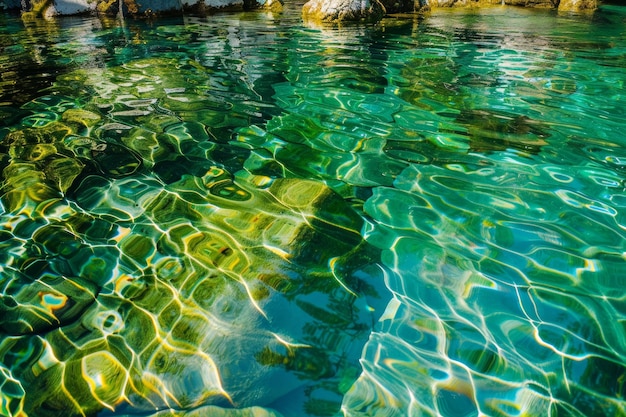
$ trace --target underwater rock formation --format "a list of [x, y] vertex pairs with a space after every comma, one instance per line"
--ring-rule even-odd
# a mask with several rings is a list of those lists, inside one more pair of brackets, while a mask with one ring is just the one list
[[83, 416], [106, 412], [143, 414], [160, 410], [155, 416], [214, 415], [252, 417], [308, 414], [303, 409], [280, 409], [281, 398], [296, 398], [300, 408], [313, 401], [325, 403], [321, 416], [338, 412], [343, 395], [358, 376], [361, 350], [386, 303], [378, 250], [362, 239], [363, 220], [345, 199], [320, 181], [253, 175], [243, 169], [227, 168], [219, 162], [220, 145], [201, 127], [187, 119], [187, 111], [202, 112], [206, 121], [215, 127], [239, 123], [220, 108], [176, 86], [177, 75], [158, 77], [164, 67], [171, 68], [172, 59], [136, 61], [124, 69], [135, 73], [124, 88], [114, 89], [112, 81], [120, 74], [115, 68], [59, 76], [58, 89], [98, 88], [94, 99], [85, 103], [60, 96], [44, 96], [23, 106], [26, 114], [14, 129], [0, 129], [1, 215], [4, 226], [0, 236], [0, 403], [8, 416]]

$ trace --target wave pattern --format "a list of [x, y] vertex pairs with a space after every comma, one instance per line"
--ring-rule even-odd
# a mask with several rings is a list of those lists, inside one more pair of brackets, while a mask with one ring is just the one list
[[18, 108], [0, 107], [5, 120], [0, 127], [2, 174], [0, 409], [9, 416], [66, 415], [391, 416], [556, 416], [625, 415], [626, 348], [623, 285], [626, 229], [624, 187], [625, 148], [621, 125], [624, 113], [623, 34], [624, 11], [608, 6], [594, 16], [556, 15], [547, 11], [492, 8], [467, 11], [443, 11], [427, 18], [388, 18], [380, 26], [302, 27], [293, 14], [217, 15], [208, 21], [191, 18], [180, 24], [87, 31], [87, 68], [59, 73], [53, 87]]
[[338, 412], [343, 394], [357, 377], [360, 351], [384, 305], [382, 273], [376, 250], [361, 235], [363, 220], [342, 198], [323, 183], [309, 180], [252, 175], [241, 167], [248, 151], [226, 143], [235, 128], [262, 121], [271, 106], [251, 87], [254, 71], [243, 73], [239, 63], [230, 59], [208, 62], [221, 54], [200, 49], [204, 63], [177, 52], [164, 57], [133, 59], [114, 67], [71, 71], [56, 78], [55, 92], [22, 105], [17, 124], [2, 129], [2, 277], [0, 361], [2, 413], [9, 416], [66, 416], [144, 414], [175, 415], [185, 409], [191, 415], [272, 416], [281, 414], [265, 405], [300, 416], [323, 403], [322, 416]]
[[[267, 131], [241, 130], [238, 140], [250, 144], [254, 151], [246, 166], [250, 170], [272, 170], [286, 176], [313, 176], [339, 189], [350, 189], [349, 198], [365, 200], [362, 209], [369, 221], [365, 239], [383, 250], [381, 261], [389, 270], [386, 281], [393, 294], [378, 331], [373, 332], [362, 357], [364, 372], [343, 401], [344, 416], [469, 415], [622, 415], [626, 412], [621, 381], [625, 371], [622, 280], [625, 227], [622, 211], [623, 174], [612, 162], [621, 159], [595, 153], [620, 153], [623, 148], [616, 119], [623, 96], [599, 78], [619, 76], [610, 69], [588, 68], [576, 60], [577, 54], [554, 47], [553, 38], [521, 33], [494, 33], [485, 21], [469, 29], [452, 28], [446, 16], [426, 20], [403, 45], [364, 45], [337, 31], [324, 31], [319, 40], [324, 52], [300, 57], [293, 69], [308, 68], [289, 84], [276, 85], [277, 97], [286, 114], [267, 123]], [[356, 69], [345, 72], [339, 64], [350, 54]], [[604, 92], [602, 96], [586, 94], [590, 84]], [[452, 14], [452, 18], [472, 20], [465, 14]], [[397, 28], [392, 26], [384, 31], [390, 38]], [[368, 62], [368, 71], [362, 70], [358, 62]], [[493, 19], [489, 12], [475, 19]]]

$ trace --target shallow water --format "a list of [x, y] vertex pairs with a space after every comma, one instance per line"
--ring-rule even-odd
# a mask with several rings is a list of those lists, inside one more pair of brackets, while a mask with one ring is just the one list
[[551, 11], [499, 7], [477, 10], [440, 10], [426, 17], [394, 16], [377, 25], [303, 26], [296, 4], [279, 14], [247, 13], [124, 22], [86, 18], [23, 22], [14, 16], [0, 15], [0, 104], [1, 220], [0, 411], [7, 416], [151, 415], [418, 416], [626, 416], [626, 303], [623, 290], [626, 246], [625, 138], [626, 9], [609, 5], [592, 14], [561, 14]]

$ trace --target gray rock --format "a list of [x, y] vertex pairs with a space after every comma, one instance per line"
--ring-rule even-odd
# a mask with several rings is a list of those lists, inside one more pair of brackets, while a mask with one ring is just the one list
[[359, 21], [377, 21], [381, 19], [386, 12], [385, 7], [377, 0], [309, 0], [303, 7], [303, 17], [305, 21], [322, 22]]

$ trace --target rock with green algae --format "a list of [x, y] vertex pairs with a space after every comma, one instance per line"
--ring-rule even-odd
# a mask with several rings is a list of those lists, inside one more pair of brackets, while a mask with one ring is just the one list
[[[299, 386], [338, 386], [343, 370], [358, 366], [335, 354], [348, 349], [356, 357], [374, 319], [365, 298], [379, 296], [367, 277], [376, 274], [366, 266], [373, 255], [362, 244], [358, 231], [359, 219], [344, 212], [339, 218], [318, 214], [318, 207], [342, 204], [341, 198], [319, 183], [285, 179], [259, 188], [266, 179], [254, 177], [233, 182], [219, 169], [202, 178], [187, 177], [169, 187], [152, 189], [149, 182], [126, 179], [82, 183], [77, 204], [97, 219], [115, 218], [115, 213], [126, 212], [129, 217], [119, 219], [102, 234], [97, 254], [86, 242], [89, 237], [73, 226], [75, 214], [59, 202], [46, 221], [54, 224], [62, 240], [48, 232], [49, 226], [24, 217], [16, 226], [33, 231], [30, 239], [25, 230], [4, 245], [8, 253], [2, 286], [15, 289], [3, 294], [4, 307], [19, 306], [21, 324], [17, 326], [11, 314], [3, 314], [0, 326], [13, 335], [0, 341], [0, 357], [3, 364], [16, 364], [7, 369], [8, 378], [19, 383], [25, 394], [12, 400], [26, 415], [53, 416], [63, 411], [68, 417], [131, 405], [133, 409], [146, 411], [155, 407], [193, 408], [213, 403], [242, 407], [271, 402]], [[123, 196], [133, 194], [142, 207], [134, 213], [127, 209]], [[49, 259], [39, 268], [21, 266], [38, 260]], [[35, 251], [27, 248], [41, 235], [43, 239]], [[55, 221], [53, 213], [62, 213], [63, 223]]]
[[385, 9], [382, 3], [378, 0], [310, 0], [303, 5], [302, 14], [304, 20], [310, 22], [330, 22], [353, 21], [378, 21], [385, 15]]
[[[114, 94], [107, 90], [102, 93], [121, 105], [106, 108], [103, 94], [81, 108], [65, 101], [43, 100], [49, 118], [27, 120], [1, 140], [6, 153], [1, 199], [3, 206], [2, 220], [7, 227], [2, 237], [2, 289], [0, 327], [5, 332], [0, 342], [1, 400], [8, 416], [74, 416], [95, 414], [103, 410], [145, 412], [159, 408], [196, 411], [209, 404], [241, 408], [269, 404], [300, 389], [304, 407], [310, 408], [323, 396], [328, 416], [339, 410], [342, 395], [358, 373], [358, 357], [378, 313], [376, 308], [383, 286], [382, 271], [374, 265], [379, 254], [361, 239], [362, 220], [343, 198], [319, 181], [270, 178], [239, 171], [234, 174], [212, 162], [210, 137], [186, 118], [189, 109], [166, 97], [177, 92], [163, 90], [164, 99], [154, 101], [128, 86], [137, 95]], [[177, 157], [197, 160], [194, 172], [178, 173], [179, 165], [168, 163]], [[229, 113], [221, 111], [223, 124], [229, 123]], [[159, 167], [158, 175], [146, 169], [151, 166]], [[155, 111], [156, 104], [165, 106], [165, 112]]]
[[560, 11], [574, 11], [593, 10], [597, 8], [598, 4], [597, 0], [562, 0], [559, 2], [558, 9]]
[[[53, 121], [38, 127], [26, 127], [12, 131], [6, 135], [0, 144], [0, 150], [5, 150], [11, 158], [10, 162], [3, 170], [4, 182], [2, 186], [5, 191], [0, 198], [10, 210], [23, 206], [27, 202], [39, 203], [44, 200], [59, 197], [69, 190], [74, 182], [86, 169], [114, 176], [123, 176], [131, 174], [141, 167], [142, 162], [135, 152], [123, 145], [104, 140], [94, 139], [80, 135], [80, 130], [73, 129], [71, 119], [66, 122]], [[20, 197], [19, 194], [30, 194], [29, 198]], [[88, 118], [82, 118], [83, 123], [90, 123]]]
[[303, 7], [302, 14], [305, 21], [313, 23], [318, 22], [366, 21], [380, 21], [386, 13], [416, 12], [451, 7], [488, 7], [502, 4], [516, 6], [548, 8], [557, 8], [561, 11], [572, 11], [593, 10], [597, 8], [597, 0], [563, 0], [556, 3], [550, 0], [538, 0], [534, 1], [522, 0], [480, 0], [421, 0], [413, 2], [407, 1], [385, 0], [309, 0]]

